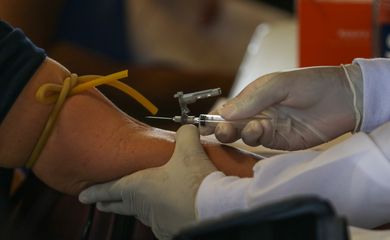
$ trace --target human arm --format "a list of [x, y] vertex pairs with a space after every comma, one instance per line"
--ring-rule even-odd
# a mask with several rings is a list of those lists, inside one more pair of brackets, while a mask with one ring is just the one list
[[[92, 90], [87, 93], [80, 94], [68, 99], [62, 110], [55, 129], [33, 170], [43, 181], [53, 188], [67, 193], [76, 194], [84, 188], [94, 183], [111, 180], [138, 170], [159, 165], [167, 161], [173, 150], [173, 136], [171, 132], [153, 128], [134, 120], [116, 108], [96, 90]], [[13, 167], [21, 167], [30, 154], [50, 111], [52, 106], [43, 105], [37, 102], [34, 97], [35, 91], [40, 84], [47, 81], [62, 81], [67, 72], [62, 66], [48, 59], [27, 86], [1, 125], [1, 134], [0, 139], [2, 166]], [[215, 159], [223, 159], [229, 156], [235, 159], [229, 168], [221, 160], [219, 166], [227, 170], [231, 167], [230, 175], [241, 172], [245, 175], [250, 174], [253, 156], [247, 155], [231, 148], [219, 146], [218, 144], [206, 143], [208, 149]], [[245, 166], [246, 159], [250, 162], [249, 166]], [[41, 78], [42, 74], [46, 78]]]
[[316, 195], [330, 201], [339, 214], [346, 216], [350, 225], [366, 228], [371, 228], [379, 226], [390, 221], [388, 207], [390, 196], [390, 189], [388, 185], [390, 166], [390, 152], [387, 139], [390, 134], [390, 121], [369, 134], [359, 133], [344, 142], [323, 152], [307, 151], [294, 152], [265, 159], [255, 165], [253, 178], [228, 177], [211, 166], [197, 139], [198, 133], [188, 126], [179, 128], [175, 152], [170, 161], [162, 167], [149, 169], [122, 178], [116, 181], [90, 187], [79, 195], [79, 199], [84, 203], [97, 203], [98, 210], [133, 215], [152, 228], [157, 237], [161, 239], [169, 239], [181, 229], [192, 223], [222, 216], [240, 211], [245, 211], [260, 205], [298, 195]]
[[[60, 191], [72, 194], [76, 194], [89, 185], [114, 179], [138, 170], [163, 164], [169, 159], [173, 149], [173, 133], [153, 128], [137, 121], [120, 111], [100, 93], [95, 88], [89, 91], [69, 98], [63, 107], [55, 128], [33, 170], [48, 185]], [[0, 126], [0, 162], [2, 167], [22, 167], [26, 162], [53, 106], [39, 103], [35, 100], [35, 93], [39, 86], [46, 82], [60, 83], [69, 75], [69, 71], [57, 62], [47, 58], [39, 67], [13, 104]], [[219, 166], [231, 174], [244, 175], [251, 174], [251, 167], [255, 162], [255, 155], [249, 155], [234, 149], [205, 141], [209, 153], [216, 159], [232, 159], [231, 165], [219, 160]], [[1, 81], [8, 81], [4, 77]]]
[[[221, 216], [232, 211], [238, 211], [285, 198], [291, 196], [313, 194], [329, 200], [335, 208], [339, 214], [346, 216], [350, 225], [366, 228], [373, 228], [384, 224], [390, 221], [388, 212], [384, 211], [390, 198], [390, 190], [388, 186], [390, 166], [390, 152], [388, 146], [388, 138], [390, 134], [390, 121], [369, 133], [358, 133], [345, 141], [322, 152], [310, 151], [301, 151], [284, 154], [266, 159], [256, 164], [254, 168], [254, 177], [249, 179], [243, 179], [225, 176], [219, 172], [212, 173], [201, 184], [197, 197], [197, 203], [200, 219], [204, 219]], [[230, 191], [235, 188], [235, 192]]]

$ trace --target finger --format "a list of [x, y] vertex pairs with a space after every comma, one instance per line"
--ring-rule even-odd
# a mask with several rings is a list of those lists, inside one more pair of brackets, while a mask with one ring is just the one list
[[148, 197], [151, 190], [148, 179], [153, 179], [157, 168], [149, 168], [151, 169], [142, 170], [122, 178], [118, 184], [120, 187], [120, 191], [115, 192], [119, 192], [120, 198], [119, 200], [106, 200], [98, 201], [97, 206], [99, 210], [107, 212], [112, 212], [121, 214], [126, 215], [142, 215], [142, 211], [146, 211], [146, 206], [143, 201], [148, 201]]
[[106, 212], [114, 213], [123, 215], [127, 215], [131, 216], [136, 214], [135, 213], [130, 211], [131, 210], [128, 205], [125, 202], [121, 201], [113, 202], [109, 201], [111, 202], [97, 202], [96, 207], [99, 211]]
[[199, 131], [194, 125], [185, 125], [181, 127], [177, 130], [176, 137], [175, 136], [176, 141], [174, 153], [172, 157], [172, 159], [175, 155], [180, 154], [180, 156], [185, 155], [183, 156], [194, 154], [194, 153], [205, 154], [203, 147], [200, 142], [200, 138]]
[[215, 135], [218, 141], [222, 142], [223, 143], [231, 143], [236, 141], [240, 138], [239, 134], [237, 130], [232, 124], [228, 123], [222, 123], [218, 124], [215, 130]]
[[[203, 126], [199, 124], [199, 129], [200, 135], [205, 136], [209, 135], [213, 133], [214, 133], [215, 129], [215, 126], [213, 125], [209, 126], [211, 125]], [[215, 109], [211, 111], [207, 114], [216, 115], [214, 114], [219, 114], [219, 113], [218, 109]]]
[[80, 202], [85, 204], [89, 204], [101, 201], [115, 201], [122, 200], [121, 197], [121, 193], [120, 180], [116, 180], [111, 182], [100, 184], [95, 185], [88, 188], [83, 191], [79, 194], [79, 200]]
[[299, 136], [293, 132], [288, 131], [283, 131], [283, 129], [280, 129], [276, 128], [275, 124], [278, 124], [271, 120], [261, 120], [260, 122], [262, 127], [263, 133], [260, 137], [259, 143], [264, 146], [269, 148], [283, 150], [294, 150], [291, 147], [290, 143], [293, 143], [293, 146], [296, 142], [297, 138], [300, 139], [300, 136]]
[[275, 132], [276, 131], [272, 123], [272, 121], [264, 119], [259, 121], [262, 127], [262, 134], [259, 141], [261, 145], [268, 147], [272, 147], [274, 142]]
[[287, 91], [285, 86], [283, 86], [282, 82], [276, 78], [275, 79], [276, 74], [269, 74], [258, 79], [254, 81], [245, 88], [242, 91], [238, 96], [234, 98], [229, 101], [220, 109], [220, 113], [223, 118], [230, 120], [234, 120], [238, 119], [247, 118], [255, 115], [262, 111], [268, 107], [276, 104], [284, 100], [287, 95]]
[[176, 144], [173, 156], [171, 158], [170, 164], [174, 164], [179, 163], [179, 164], [186, 163], [183, 165], [196, 169], [201, 169], [209, 171], [215, 171], [215, 166], [211, 163], [200, 142], [200, 138], [198, 129], [192, 125], [185, 125], [180, 128], [177, 132], [176, 137]]
[[241, 137], [244, 143], [250, 146], [257, 146], [261, 145], [261, 141], [260, 140], [263, 133], [263, 127], [260, 120], [253, 120], [248, 123], [241, 132]]

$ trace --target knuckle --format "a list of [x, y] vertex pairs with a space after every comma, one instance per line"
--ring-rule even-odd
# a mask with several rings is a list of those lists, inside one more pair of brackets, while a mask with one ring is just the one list
[[232, 127], [225, 124], [223, 125], [218, 125], [215, 131], [215, 135], [216, 137], [220, 142], [227, 143], [234, 141], [234, 140], [236, 136], [236, 130]]
[[251, 146], [257, 146], [261, 144], [258, 142], [260, 142], [258, 137], [250, 136], [252, 135], [243, 134], [242, 137], [243, 142], [248, 145]]

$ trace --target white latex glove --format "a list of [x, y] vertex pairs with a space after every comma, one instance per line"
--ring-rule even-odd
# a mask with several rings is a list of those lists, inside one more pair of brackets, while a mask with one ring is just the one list
[[382, 152], [385, 157], [390, 161], [390, 145], [389, 141], [390, 137], [390, 121], [388, 121], [375, 129], [371, 132], [368, 134]]
[[176, 146], [173, 154], [169, 162], [161, 167], [146, 169], [124, 177], [115, 181], [99, 185], [93, 186], [83, 191], [79, 196], [80, 202], [88, 204], [93, 203], [97, 203], [97, 208], [102, 211], [116, 213], [126, 215], [133, 215], [146, 225], [151, 226], [153, 233], [160, 239], [169, 239], [183, 227], [196, 220], [195, 199], [200, 184], [205, 177], [216, 169], [205, 153], [199, 139], [199, 133], [196, 127], [192, 125], [186, 125], [179, 129], [176, 136]]
[[252, 146], [263, 145], [271, 148], [289, 150], [303, 149], [323, 143], [358, 127], [362, 109], [362, 77], [359, 65], [347, 65], [343, 67], [315, 67], [274, 73], [261, 77], [250, 84], [236, 97], [230, 100], [223, 106], [212, 112], [221, 114], [227, 120], [234, 120], [248, 118], [260, 114], [270, 117], [271, 119], [253, 120], [240, 129], [235, 128], [230, 124], [225, 123], [217, 125], [216, 129], [208, 128], [201, 128], [201, 134], [206, 135], [214, 132], [218, 140], [225, 143], [233, 142], [241, 138], [247, 144]]
[[364, 229], [353, 227], [349, 227], [350, 236], [351, 240], [390, 240], [390, 230], [374, 230]]

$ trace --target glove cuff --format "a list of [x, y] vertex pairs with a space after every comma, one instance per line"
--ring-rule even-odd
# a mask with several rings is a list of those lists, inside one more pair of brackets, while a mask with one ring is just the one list
[[347, 65], [340, 65], [343, 69], [345, 74], [352, 93], [353, 95], [353, 104], [355, 115], [355, 126], [353, 131], [354, 133], [360, 130], [362, 120], [363, 106], [363, 78], [361, 70], [358, 64], [349, 64]]
[[369, 135], [374, 142], [375, 142], [377, 146], [381, 151], [385, 157], [389, 160], [390, 160], [390, 149], [388, 146], [388, 138], [390, 135], [390, 122], [388, 122], [384, 124], [370, 132]]

